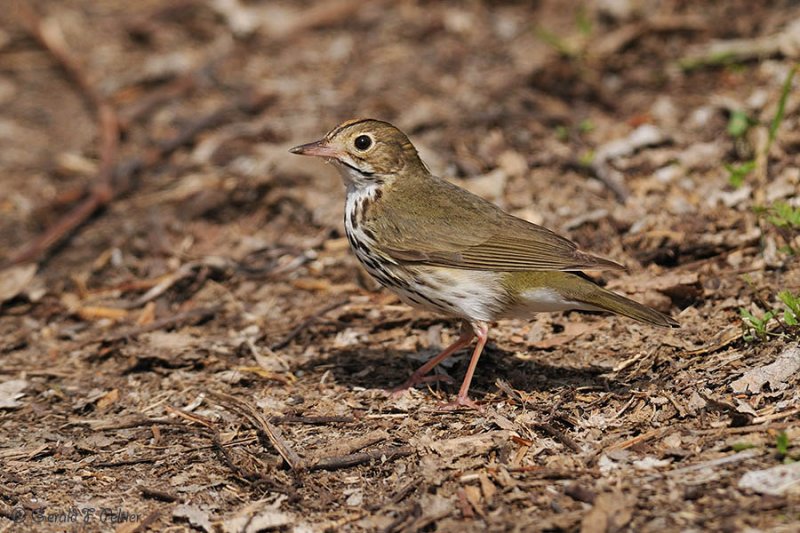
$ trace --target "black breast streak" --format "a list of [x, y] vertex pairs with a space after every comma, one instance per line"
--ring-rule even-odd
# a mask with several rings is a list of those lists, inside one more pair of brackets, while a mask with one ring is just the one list
[[371, 198], [365, 197], [361, 199], [358, 210], [357, 219], [359, 219], [359, 222], [366, 222], [366, 217], [368, 209], [370, 205]]
[[374, 232], [370, 229], [367, 227], [363, 227], [362, 231], [366, 237], [372, 241], [376, 241]]

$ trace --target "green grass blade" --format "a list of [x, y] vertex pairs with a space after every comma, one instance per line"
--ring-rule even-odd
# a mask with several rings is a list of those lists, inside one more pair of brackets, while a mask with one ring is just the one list
[[779, 128], [784, 118], [785, 108], [791, 88], [793, 79], [797, 69], [797, 64], [791, 68], [783, 85], [781, 94], [776, 112], [769, 129], [768, 147], [771, 146], [776, 136], [778, 128]]

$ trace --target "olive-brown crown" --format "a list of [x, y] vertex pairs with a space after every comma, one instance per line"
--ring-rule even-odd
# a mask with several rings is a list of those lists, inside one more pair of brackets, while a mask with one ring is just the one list
[[404, 133], [389, 123], [373, 119], [357, 119], [344, 122], [326, 134], [323, 142], [337, 153], [336, 159], [350, 168], [368, 176], [372, 175], [383, 177], [410, 171], [426, 170], [415, 148]]

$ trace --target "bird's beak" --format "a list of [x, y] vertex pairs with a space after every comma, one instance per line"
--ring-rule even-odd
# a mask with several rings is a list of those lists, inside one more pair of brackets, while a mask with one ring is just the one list
[[315, 156], [329, 158], [337, 158], [339, 155], [337, 151], [328, 144], [326, 140], [321, 140], [306, 144], [301, 145], [294, 147], [289, 150], [292, 153], [302, 155]]

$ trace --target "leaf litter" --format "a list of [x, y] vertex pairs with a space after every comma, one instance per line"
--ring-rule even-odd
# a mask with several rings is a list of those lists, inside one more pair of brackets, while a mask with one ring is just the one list
[[[657, 16], [629, 1], [567, 8], [560, 2], [517, 3], [209, 2], [70, 2], [41, 7], [45, 42], [26, 35], [27, 23], [0, 25], [0, 104], [3, 108], [0, 195], [0, 398], [2, 415], [0, 524], [8, 525], [17, 511], [57, 513], [83, 502], [136, 514], [138, 529], [205, 530], [383, 531], [797, 529], [796, 464], [799, 414], [796, 340], [774, 323], [763, 341], [745, 342], [738, 309], [768, 310], [781, 290], [800, 292], [798, 258], [784, 249], [797, 239], [756, 212], [775, 200], [798, 207], [797, 91], [781, 92], [795, 58], [790, 40], [796, 8], [732, 0], [712, 5], [662, 2]], [[665, 333], [620, 318], [572, 312], [499, 322], [476, 374], [475, 393], [485, 412], [440, 412], [456, 390], [443, 380], [393, 400], [383, 394], [457, 333], [451, 321], [409, 309], [370, 282], [347, 249], [341, 226], [343, 190], [330, 167], [290, 156], [285, 150], [355, 115], [384, 117], [406, 129], [434, 171], [488, 197], [515, 214], [557, 230], [591, 251], [625, 263], [630, 272], [596, 278], [601, 284], [671, 313], [683, 325]], [[716, 41], [734, 48], [733, 62], [707, 67]], [[736, 189], [726, 167], [753, 168]], [[461, 354], [445, 370], [457, 381], [466, 368]], [[734, 139], [728, 122], [748, 116]]]

